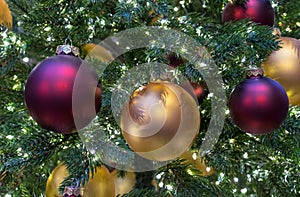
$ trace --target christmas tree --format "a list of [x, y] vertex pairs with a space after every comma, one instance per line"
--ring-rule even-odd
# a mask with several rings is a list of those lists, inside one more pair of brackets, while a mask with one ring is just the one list
[[[0, 0], [0, 122], [0, 196], [35, 196], [60, 197], [64, 195], [64, 188], [71, 190], [75, 187], [81, 188], [83, 196], [95, 196], [102, 197], [119, 195], [130, 196], [277, 196], [300, 196], [300, 113], [298, 91], [300, 72], [300, 25], [299, 17], [300, 5], [298, 0], [238, 0], [234, 1], [222, 0], [173, 1], [169, 0], [79, 0], [75, 1], [59, 0], [54, 1], [44, 0]], [[94, 84], [98, 93], [97, 102], [102, 106], [90, 125], [70, 129], [64, 132], [37, 121], [49, 107], [37, 98], [29, 97], [41, 112], [34, 116], [24, 91], [32, 90], [28, 84], [33, 68], [45, 60], [64, 56], [85, 60], [93, 67], [99, 78], [99, 84]], [[147, 116], [139, 119], [140, 114], [149, 113], [138, 109], [163, 100], [169, 108], [162, 112], [153, 110], [156, 115], [181, 113], [181, 119], [173, 118], [150, 143], [125, 134], [124, 129], [133, 125], [128, 118], [131, 114], [135, 122], [147, 121]], [[245, 79], [249, 69], [256, 70], [263, 69], [266, 77], [278, 82], [269, 94], [266, 82], [251, 86], [251, 92], [241, 92], [233, 99], [231, 93], [239, 88], [245, 80], [260, 80], [262, 73], [257, 73]], [[174, 131], [180, 133], [173, 146], [152, 155], [140, 153], [155, 150], [161, 141], [173, 141]], [[80, 51], [79, 58], [69, 54], [68, 49], [60, 49], [62, 54], [55, 55], [58, 45], [77, 46]], [[280, 55], [274, 53], [288, 46], [281, 44], [285, 37], [293, 38], [290, 49]], [[59, 97], [56, 90], [45, 93], [45, 100], [55, 100]], [[48, 121], [47, 124], [65, 124], [62, 116], [47, 117], [58, 121]], [[53, 69], [47, 82], [52, 83], [59, 74], [58, 69]], [[167, 104], [172, 98], [172, 91], [179, 97], [177, 104]], [[123, 113], [122, 107], [129, 99], [129, 114]], [[78, 111], [85, 103], [77, 100], [74, 111]], [[278, 87], [283, 89], [282, 103], [276, 93]], [[163, 86], [167, 91], [161, 96], [158, 92], [157, 87]], [[141, 101], [154, 93], [149, 104]], [[287, 95], [290, 102], [283, 102]], [[282, 34], [275, 33], [275, 27]], [[279, 66], [279, 62], [283, 62], [283, 68]], [[122, 190], [127, 183], [129, 188]], [[240, 103], [242, 107], [233, 108]], [[192, 86], [185, 84], [189, 80]], [[89, 115], [88, 122], [92, 119]]]

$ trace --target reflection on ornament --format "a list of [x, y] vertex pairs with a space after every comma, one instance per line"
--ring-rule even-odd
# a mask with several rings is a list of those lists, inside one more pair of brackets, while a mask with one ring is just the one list
[[180, 156], [181, 159], [183, 159], [187, 160], [182, 163], [184, 164], [188, 164], [192, 166], [192, 168], [196, 169], [200, 172], [191, 171], [193, 170], [187, 172], [191, 174], [191, 175], [195, 175], [207, 177], [213, 175], [215, 172], [213, 168], [206, 165], [204, 159], [199, 157], [197, 152], [190, 151], [186, 151], [183, 155]]
[[66, 165], [62, 164], [60, 164], [53, 170], [48, 178], [46, 185], [46, 197], [59, 197], [63, 195], [59, 193], [59, 187], [63, 180], [69, 176], [69, 173], [66, 167]]
[[106, 167], [102, 165], [101, 167], [97, 167], [95, 173], [93, 177], [92, 178], [92, 173], [89, 174], [90, 178], [88, 182], [84, 187], [83, 196], [86, 197], [114, 197], [115, 195], [115, 185], [113, 176], [110, 173]]
[[223, 23], [229, 21], [239, 20], [247, 18], [251, 19], [254, 22], [263, 25], [267, 25], [271, 27], [273, 27], [275, 19], [274, 9], [273, 8], [269, 0], [246, 0], [245, 4], [241, 5], [236, 4], [238, 3], [229, 2], [226, 6], [223, 12], [222, 17], [222, 21]]
[[87, 44], [83, 45], [82, 50], [83, 55], [88, 57], [92, 59], [95, 58], [100, 61], [103, 62], [111, 61], [115, 59], [114, 58], [111, 53], [111, 52], [106, 49], [103, 47], [99, 45], [92, 43]]
[[7, 28], [11, 28], [12, 26], [12, 15], [10, 10], [5, 0], [0, 0], [0, 10], [1, 8], [0, 15], [0, 27], [1, 25]]
[[161, 161], [165, 161], [174, 159], [181, 155], [186, 150], [190, 147], [199, 130], [200, 124], [200, 115], [196, 103], [190, 95], [189, 93], [179, 86], [166, 81], [154, 81], [134, 91], [130, 98], [129, 104], [126, 104], [123, 108], [121, 114], [121, 126], [123, 135], [131, 148], [138, 154], [147, 159]]
[[295, 105], [300, 105], [300, 51], [300, 41], [296, 39], [287, 37], [281, 37], [280, 40], [281, 41], [280, 45], [280, 49], [271, 53], [271, 54], [267, 59], [262, 65], [266, 76], [271, 78], [275, 80], [281, 84], [285, 89], [288, 95], [290, 104]]
[[115, 196], [119, 195], [122, 196], [124, 194], [128, 193], [134, 188], [136, 181], [136, 177], [134, 172], [126, 172], [126, 174], [124, 178], [120, 177], [118, 177], [118, 172], [119, 171], [115, 170], [111, 172], [111, 173], [113, 177], [115, 185]]
[[273, 80], [269, 78], [263, 76], [263, 69], [254, 69], [249, 71], [248, 78], [244, 81], [237, 85], [231, 94], [229, 100], [229, 108], [231, 117], [234, 123], [242, 130], [248, 133], [255, 134], [266, 134], [271, 132], [278, 128], [285, 119], [288, 113], [289, 103], [287, 95], [284, 89], [280, 84]]

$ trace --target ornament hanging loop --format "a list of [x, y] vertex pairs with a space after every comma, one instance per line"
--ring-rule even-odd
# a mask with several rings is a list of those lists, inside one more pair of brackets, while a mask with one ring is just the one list
[[69, 41], [69, 45], [72, 46], [73, 46], [72, 43], [72, 41], [70, 37], [69, 36], [65, 39], [64, 44], [64, 45], [68, 45], [68, 43]]

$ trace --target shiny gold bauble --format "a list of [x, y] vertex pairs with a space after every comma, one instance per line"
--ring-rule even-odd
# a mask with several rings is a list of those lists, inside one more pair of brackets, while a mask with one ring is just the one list
[[126, 176], [122, 178], [123, 177], [118, 177], [118, 172], [119, 171], [115, 170], [111, 172], [111, 173], [113, 177], [115, 185], [115, 196], [119, 195], [122, 196], [122, 195], [130, 192], [134, 187], [136, 182], [136, 178], [135, 173], [131, 171], [132, 172], [126, 172]]
[[281, 37], [280, 39], [281, 43], [280, 44], [281, 48], [278, 50], [271, 53], [267, 60], [263, 62], [262, 66], [264, 70], [266, 76], [275, 80], [283, 86], [286, 91], [289, 98], [289, 103], [293, 105], [300, 105], [300, 41], [294, 38], [286, 37]]
[[90, 178], [88, 182], [84, 187], [83, 194], [84, 197], [114, 197], [115, 195], [115, 185], [113, 177], [105, 166], [101, 166], [96, 168], [96, 171], [93, 177], [92, 178], [92, 173], [89, 174]]
[[62, 164], [59, 164], [51, 173], [49, 177], [48, 178], [46, 185], [46, 197], [61, 197], [62, 195], [59, 191], [59, 187], [63, 180], [69, 176], [69, 173], [67, 169], [66, 165]]
[[7, 28], [11, 28], [12, 26], [12, 15], [10, 10], [5, 0], [0, 0], [0, 25], [1, 25]]
[[185, 161], [183, 163], [183, 164], [187, 164], [192, 166], [192, 168], [196, 169], [200, 172], [189, 171], [190, 174], [195, 175], [206, 177], [210, 176], [215, 173], [214, 169], [211, 167], [207, 166], [204, 160], [200, 157], [198, 155], [196, 152], [188, 151], [187, 151], [182, 155], [180, 157], [181, 159], [185, 159]]
[[166, 81], [153, 81], [142, 87], [141, 87], [134, 91], [130, 98], [129, 103], [124, 106], [121, 113], [121, 126], [123, 135], [126, 141], [130, 145], [131, 149], [141, 156], [147, 159], [161, 161], [165, 161], [175, 159], [188, 149], [191, 145], [200, 128], [200, 115], [195, 101], [189, 93], [179, 86]]

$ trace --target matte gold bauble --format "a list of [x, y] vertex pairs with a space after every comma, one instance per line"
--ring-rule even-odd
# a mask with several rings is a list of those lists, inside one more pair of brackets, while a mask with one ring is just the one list
[[215, 173], [215, 172], [213, 168], [206, 165], [205, 161], [201, 158], [200, 158], [196, 152], [188, 151], [187, 151], [182, 155], [181, 154], [180, 158], [183, 159], [187, 160], [182, 163], [184, 164], [188, 164], [192, 166], [192, 168], [199, 170], [200, 171], [195, 173], [192, 171], [189, 173], [192, 174], [200, 176], [206, 177], [210, 176]]
[[124, 106], [121, 113], [121, 126], [123, 135], [126, 141], [133, 150], [134, 151], [141, 156], [147, 159], [161, 161], [165, 161], [175, 159], [190, 147], [199, 130], [200, 124], [200, 115], [195, 101], [189, 93], [179, 86], [165, 81], [153, 81], [142, 87], [141, 87], [134, 91], [130, 98], [129, 103]]
[[300, 93], [299, 95], [300, 89], [300, 41], [294, 38], [286, 37], [280, 37], [281, 45], [280, 43], [281, 48], [279, 50], [272, 52], [270, 56], [267, 59], [262, 65], [266, 76], [275, 80], [283, 86], [286, 91], [289, 98], [289, 103], [293, 105], [300, 105]]
[[59, 164], [51, 173], [49, 177], [48, 178], [46, 185], [46, 197], [61, 197], [62, 195], [59, 191], [59, 187], [63, 180], [69, 176], [69, 173], [67, 169], [66, 165], [62, 164]]
[[113, 177], [115, 185], [115, 196], [119, 195], [122, 196], [124, 194], [128, 193], [134, 188], [136, 181], [136, 177], [134, 172], [126, 172], [126, 176], [122, 178], [123, 177], [118, 177], [118, 172], [119, 171], [115, 170], [111, 172], [111, 173]]
[[97, 167], [95, 173], [93, 177], [92, 178], [92, 173], [90, 173], [90, 178], [88, 182], [84, 187], [83, 196], [86, 197], [114, 197], [115, 195], [115, 186], [113, 177], [105, 166], [100, 166], [102, 167]]
[[0, 27], [1, 25], [7, 28], [11, 28], [12, 26], [12, 15], [10, 10], [5, 0], [0, 0]]

